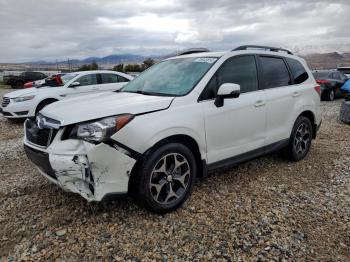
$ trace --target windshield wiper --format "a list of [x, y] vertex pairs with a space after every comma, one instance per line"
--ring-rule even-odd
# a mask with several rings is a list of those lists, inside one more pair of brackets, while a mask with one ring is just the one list
[[120, 92], [124, 92], [135, 93], [144, 95], [157, 96], [173, 96], [173, 95], [161, 93], [146, 91], [141, 90], [131, 91], [125, 91], [121, 90]]

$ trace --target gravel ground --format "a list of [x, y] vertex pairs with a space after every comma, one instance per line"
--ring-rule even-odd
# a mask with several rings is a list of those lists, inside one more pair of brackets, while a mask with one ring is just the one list
[[[202, 261], [210, 260], [221, 261], [279, 260], [284, 261], [306, 260], [341, 261], [350, 261], [350, 126], [340, 122], [338, 116], [341, 100], [334, 102], [322, 102], [323, 124], [307, 158], [295, 164], [284, 160], [277, 154], [267, 156], [242, 164], [237, 167], [220, 171], [198, 182], [190, 199], [182, 209], [166, 215], [158, 215], [152, 214], [136, 206], [132, 200], [128, 199], [98, 204], [88, 203], [76, 195], [64, 192], [41, 177], [24, 155], [21, 143], [22, 132], [22, 123], [12, 123], [0, 118], [0, 261], [15, 260], [74, 260], [97, 260], [133, 261], [137, 260]], [[0, 89], [0, 94], [8, 91]]]

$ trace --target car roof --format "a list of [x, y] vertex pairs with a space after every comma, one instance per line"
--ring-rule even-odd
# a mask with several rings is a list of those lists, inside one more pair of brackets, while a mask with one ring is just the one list
[[90, 74], [107, 73], [110, 73], [117, 74], [126, 78], [131, 79], [129, 80], [133, 79], [133, 76], [120, 72], [115, 71], [111, 70], [90, 70], [86, 71], [79, 71], [67, 73], [68, 74], [77, 74], [81, 75]]
[[303, 59], [293, 54], [288, 54], [287, 52], [281, 51], [271, 51], [256, 49], [250, 49], [246, 50], [234, 50], [230, 51], [212, 52], [199, 52], [190, 54], [182, 55], [171, 57], [165, 60], [172, 59], [182, 58], [201, 57], [214, 57], [218, 58], [222, 57], [226, 55], [243, 54], [258, 54], [275, 56], [279, 56], [288, 57], [296, 59], [303, 60]]

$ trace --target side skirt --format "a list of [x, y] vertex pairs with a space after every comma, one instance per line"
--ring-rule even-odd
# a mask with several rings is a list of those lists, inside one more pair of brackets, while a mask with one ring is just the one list
[[285, 139], [278, 142], [250, 151], [249, 152], [222, 160], [207, 165], [207, 170], [210, 171], [228, 166], [233, 166], [243, 162], [245, 162], [256, 158], [276, 151], [288, 146], [289, 142], [289, 139]]

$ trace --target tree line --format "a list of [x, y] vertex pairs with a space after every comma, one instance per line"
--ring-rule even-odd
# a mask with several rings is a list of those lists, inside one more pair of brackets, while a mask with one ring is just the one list
[[[114, 66], [113, 69], [114, 71], [123, 72], [141, 72], [145, 70], [154, 64], [155, 64], [155, 61], [153, 59], [149, 58], [145, 60], [144, 60], [142, 64], [124, 64], [122, 63]], [[81, 71], [98, 70], [98, 64], [95, 62], [90, 63], [92, 64], [85, 64], [78, 68], [77, 71]]]

